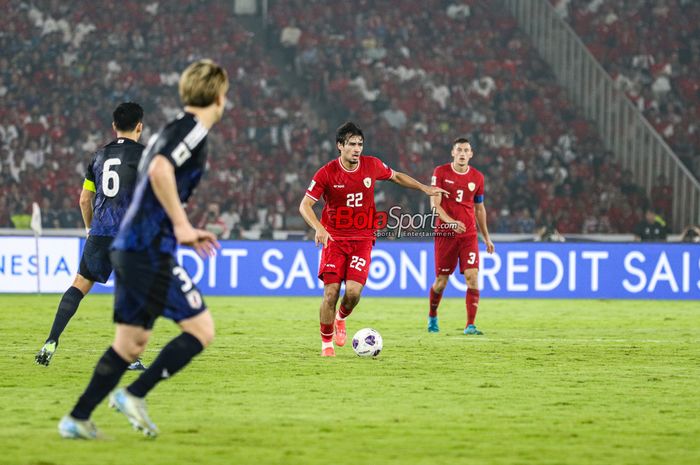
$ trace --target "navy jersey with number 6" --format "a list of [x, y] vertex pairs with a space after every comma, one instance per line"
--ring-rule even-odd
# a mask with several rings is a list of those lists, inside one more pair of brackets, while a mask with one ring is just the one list
[[115, 237], [118, 231], [120, 223], [130, 203], [136, 182], [138, 165], [144, 148], [142, 144], [127, 138], [118, 138], [98, 150], [88, 166], [83, 185], [84, 189], [95, 192], [95, 198], [90, 233], [94, 236], [104, 236]]
[[206, 144], [207, 129], [191, 113], [184, 113], [167, 125], [156, 135], [151, 138], [139, 165], [138, 178], [133, 200], [121, 225], [119, 232], [112, 245], [112, 250], [139, 251], [150, 249], [165, 253], [174, 254], [177, 245], [172, 224], [164, 209], [156, 197], [149, 180], [148, 169], [153, 158], [157, 155], [163, 155], [174, 166], [178, 193], [181, 203], [186, 202], [199, 182], [205, 167], [207, 153]]

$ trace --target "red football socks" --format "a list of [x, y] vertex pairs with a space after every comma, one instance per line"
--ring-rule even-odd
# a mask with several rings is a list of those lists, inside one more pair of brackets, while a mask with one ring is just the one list
[[478, 289], [473, 289], [469, 288], [467, 291], [466, 298], [467, 320], [467, 325], [472, 325], [474, 323], [478, 308], [479, 298], [480, 293]]
[[338, 311], [337, 316], [337, 318], [344, 320], [345, 319], [352, 313], [353, 309], [347, 309], [341, 304]]
[[436, 293], [431, 286], [430, 291], [430, 295], [429, 300], [430, 304], [429, 315], [431, 317], [437, 317], [437, 310], [440, 303], [442, 297], [442, 293]]
[[320, 326], [320, 331], [321, 337], [323, 342], [332, 342], [333, 338], [334, 331], [334, 327], [333, 323], [329, 324], [325, 324], [321, 323]]

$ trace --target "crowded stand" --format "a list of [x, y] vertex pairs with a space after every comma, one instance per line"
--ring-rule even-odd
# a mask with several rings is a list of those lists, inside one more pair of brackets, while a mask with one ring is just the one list
[[[35, 4], [11, 2], [3, 15], [0, 42], [3, 54], [0, 78], [0, 129], [2, 140], [0, 163], [0, 227], [26, 226], [33, 201], [42, 205], [44, 227], [83, 228], [78, 202], [83, 177], [92, 152], [112, 139], [111, 112], [121, 101], [138, 101], [145, 110], [145, 130], [141, 142], [146, 144], [151, 133], [180, 111], [177, 89], [178, 74], [191, 60], [205, 56], [215, 59], [229, 70], [232, 84], [228, 95], [231, 105], [222, 124], [210, 136], [209, 174], [200, 187], [198, 202], [187, 207], [205, 224], [213, 203], [227, 222], [227, 231], [235, 233], [243, 228], [283, 228], [287, 206], [297, 203], [322, 156], [320, 139], [326, 139], [326, 129], [310, 126], [317, 123], [309, 106], [298, 95], [282, 90], [278, 74], [252, 36], [237, 23], [229, 3], [209, 1], [192, 4], [169, 4], [167, 8], [135, 1], [104, 3], [54, 1]], [[208, 21], [191, 21], [187, 31], [164, 27], [191, 15]]]
[[[477, 156], [471, 162], [486, 175], [486, 205], [494, 231], [532, 233], [536, 224], [554, 221], [562, 233], [600, 233], [631, 232], [648, 200], [642, 189], [632, 184], [631, 173], [622, 171], [602, 145], [594, 129], [569, 102], [545, 63], [539, 58], [527, 37], [517, 27], [516, 21], [494, 2], [471, 0], [459, 4], [439, 0], [405, 2], [397, 9], [391, 1], [362, 2], [362, 6], [303, 0], [282, 0], [272, 3], [271, 17], [282, 46], [295, 51], [294, 68], [307, 85], [307, 93], [338, 109], [336, 113], [361, 121], [367, 133], [366, 153], [377, 153], [396, 168], [428, 180], [434, 166], [449, 161], [450, 142], [455, 136], [467, 134], [474, 143]], [[397, 190], [397, 198], [388, 193], [384, 204], [418, 205], [427, 209], [427, 200]], [[663, 204], [666, 220], [670, 214], [670, 206]]]
[[[471, 0], [458, 4], [439, 0], [405, 1], [398, 10], [387, 0], [360, 3], [311, 0], [281, 0], [270, 2], [267, 47], [280, 49], [287, 62], [273, 63], [261, 42], [239, 24], [229, 3], [210, 1], [167, 5], [132, 1], [102, 4], [58, 0], [36, 4], [11, 2], [2, 17], [0, 83], [0, 227], [27, 227], [32, 201], [42, 205], [44, 227], [83, 228], [78, 199], [86, 166], [93, 151], [114, 137], [110, 130], [111, 110], [122, 101], [138, 101], [145, 110], [144, 144], [157, 128], [180, 111], [177, 93], [177, 74], [191, 60], [205, 56], [215, 59], [230, 72], [229, 110], [210, 137], [210, 168], [189, 210], [200, 226], [216, 231], [223, 238], [238, 238], [243, 231], [257, 230], [261, 237], [271, 237], [274, 230], [306, 230], [296, 208], [315, 170], [335, 156], [334, 131], [347, 117], [357, 122], [366, 132], [365, 154], [377, 155], [391, 166], [427, 183], [435, 166], [449, 161], [450, 143], [457, 136], [468, 135], [477, 152], [471, 163], [486, 175], [486, 205], [493, 232], [535, 234], [541, 225], [554, 225], [560, 233], [631, 233], [649, 204], [646, 194], [615, 162], [611, 153], [605, 151], [592, 125], [576, 111], [513, 18], [492, 2]], [[429, 210], [427, 198], [382, 184], [378, 191], [377, 206], [384, 209], [397, 204], [413, 212]], [[190, 21], [187, 32], [165, 27], [188, 15], [207, 17], [209, 23]], [[652, 205], [668, 222], [670, 204]], [[666, 179], [658, 179], [658, 189], [667, 189]], [[294, 73], [294, 87], [284, 80]], [[652, 197], [668, 202], [670, 197]]]
[[569, 22], [591, 52], [603, 65], [614, 80], [619, 89], [623, 91], [696, 176], [700, 178], [700, 53], [700, 2], [692, 0], [631, 1], [627, 0], [551, 0], [558, 14]]

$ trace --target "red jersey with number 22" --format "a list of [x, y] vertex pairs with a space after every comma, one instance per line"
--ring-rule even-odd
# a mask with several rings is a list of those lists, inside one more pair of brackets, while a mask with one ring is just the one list
[[[452, 218], [463, 223], [466, 229], [464, 236], [477, 234], [474, 205], [483, 202], [484, 188], [484, 175], [470, 165], [465, 173], [459, 173], [453, 169], [452, 164], [448, 163], [435, 168], [430, 184], [448, 191], [450, 195], [441, 199], [441, 205], [447, 214]], [[442, 221], [438, 219], [436, 232], [444, 232], [448, 230], [440, 229]]]
[[[343, 167], [339, 158], [332, 160], [317, 171], [307, 190], [305, 195], [316, 201], [323, 198], [325, 203], [322, 213], [321, 223], [334, 240], [358, 240], [371, 239], [375, 237], [374, 218], [376, 211], [374, 200], [374, 190], [376, 181], [390, 180], [394, 174], [393, 170], [376, 157], [364, 155], [359, 157], [358, 167], [351, 171]], [[349, 220], [338, 221], [338, 208], [342, 208], [342, 212], [345, 219], [351, 214], [353, 219], [364, 214], [369, 220], [369, 224], [363, 220], [348, 224]]]

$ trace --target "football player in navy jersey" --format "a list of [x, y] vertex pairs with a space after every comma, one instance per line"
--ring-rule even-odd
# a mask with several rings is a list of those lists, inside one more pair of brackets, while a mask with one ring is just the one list
[[127, 387], [115, 390], [110, 396], [110, 405], [125, 415], [133, 426], [152, 438], [159, 432], [148, 416], [144, 397], [159, 381], [171, 377], [183, 368], [214, 339], [214, 323], [199, 291], [185, 270], [176, 262], [175, 255], [177, 244], [192, 246], [203, 257], [214, 255], [219, 245], [212, 233], [192, 227], [182, 205], [187, 201], [200, 180], [206, 164], [208, 131], [223, 115], [229, 83], [225, 70], [210, 60], [201, 60], [189, 65], [180, 77], [179, 92], [185, 111], [150, 140], [141, 160], [134, 197], [113, 243], [110, 257], [116, 274], [114, 313], [116, 332], [114, 342], [100, 358], [88, 386], [69, 415], [64, 416], [58, 426], [62, 437], [93, 439], [99, 436], [98, 430], [89, 419], [94, 409], [117, 385], [125, 370], [145, 349], [155, 321], [161, 315], [178, 323], [182, 332], [165, 346], [149, 368]]
[[[48, 366], [57, 349], [60, 336], [75, 313], [82, 299], [91, 289], [95, 282], [106, 283], [112, 271], [109, 255], [109, 248], [118, 231], [120, 223], [132, 198], [136, 181], [137, 169], [144, 147], [139, 141], [143, 128], [143, 109], [137, 103], [126, 102], [121, 104], [114, 110], [112, 126], [117, 138], [96, 151], [87, 169], [80, 198], [80, 207], [88, 235], [82, 255], [78, 271], [70, 288], [64, 293], [57, 310], [50, 333], [44, 345], [35, 358], [37, 364]], [[133, 369], [145, 369], [138, 359], [129, 367]]]

